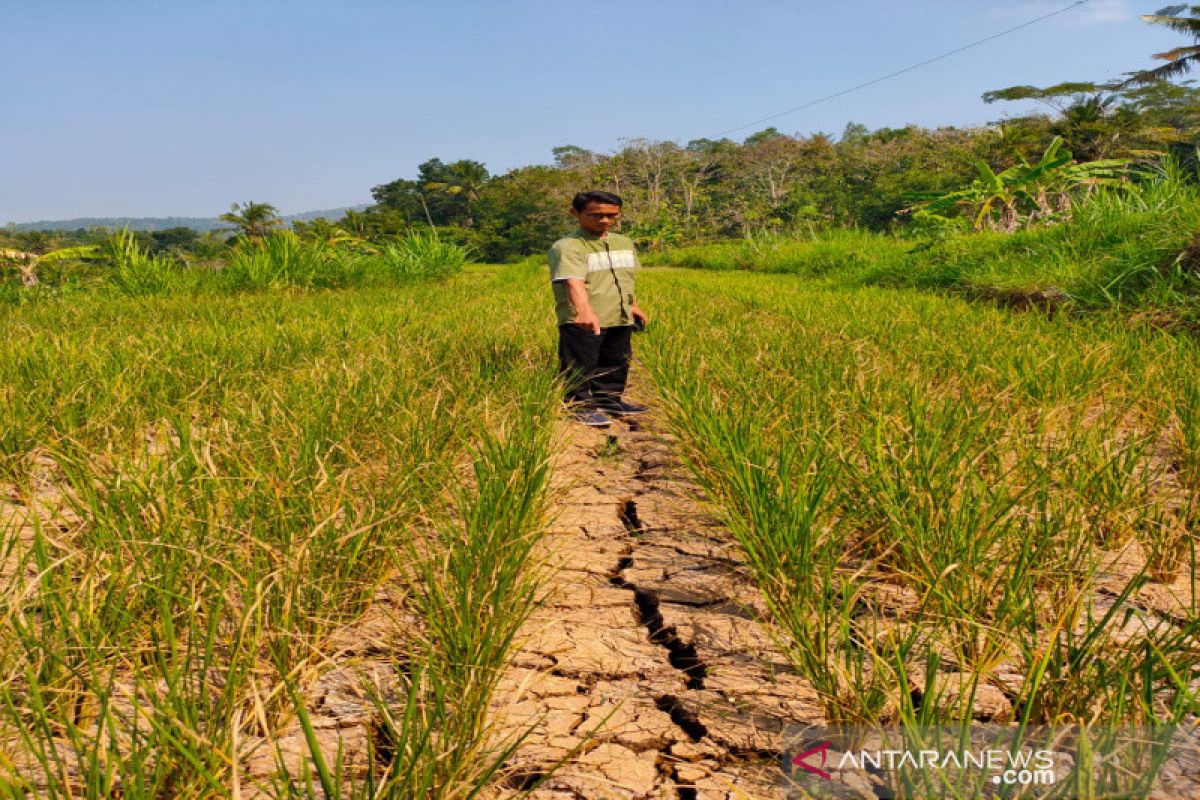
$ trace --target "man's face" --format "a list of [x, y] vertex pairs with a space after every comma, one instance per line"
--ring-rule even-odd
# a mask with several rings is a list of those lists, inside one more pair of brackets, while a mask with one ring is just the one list
[[572, 207], [571, 212], [577, 219], [581, 228], [588, 233], [598, 236], [603, 236], [619, 221], [621, 209], [618, 205], [599, 203], [593, 201], [588, 203], [582, 211], [577, 211]]

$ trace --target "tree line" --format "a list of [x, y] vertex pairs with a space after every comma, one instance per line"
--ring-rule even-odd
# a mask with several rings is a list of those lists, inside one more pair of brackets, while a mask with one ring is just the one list
[[625, 200], [623, 229], [645, 246], [657, 247], [751, 235], [759, 232], [842, 227], [886, 231], [915, 225], [912, 215], [899, 214], [927, 196], [963, 190], [978, 178], [982, 165], [995, 174], [1036, 164], [1053, 145], [1073, 163], [1153, 160], [1171, 152], [1194, 173], [1200, 120], [1200, 89], [1160, 81], [1148, 86], [1116, 88], [1087, 84], [1013, 88], [990, 93], [989, 102], [1035, 98], [1047, 104], [1048, 111], [973, 128], [908, 126], [873, 130], [852, 122], [838, 137], [827, 134], [789, 135], [770, 127], [740, 141], [700, 139], [684, 143], [640, 139], [629, 141], [614, 153], [601, 154], [570, 145], [553, 149], [554, 164], [522, 167], [494, 177], [478, 161], [431, 159], [421, 164], [415, 177], [395, 180], [373, 187], [374, 206], [333, 223], [310, 223], [303, 227], [317, 234], [328, 224], [371, 239], [416, 225], [434, 226], [491, 260], [505, 260], [541, 251], [571, 225], [564, 211], [573, 193], [585, 187], [613, 190]]
[[[374, 206], [336, 219], [294, 223], [300, 236], [329, 240], [347, 235], [373, 242], [429, 227], [488, 261], [505, 261], [540, 252], [572, 225], [565, 211], [571, 195], [583, 188], [605, 188], [625, 198], [624, 230], [644, 246], [659, 247], [756, 234], [837, 227], [883, 231], [908, 229], [930, 219], [930, 215], [904, 213], [933, 198], [953, 198], [937, 205], [939, 220], [969, 219], [979, 212], [962, 198], [1034, 173], [1053, 151], [1057, 166], [1149, 162], [1170, 153], [1186, 174], [1195, 175], [1200, 128], [1200, 88], [1172, 81], [1200, 57], [1200, 7], [1172, 6], [1145, 18], [1188, 35], [1197, 43], [1158, 55], [1168, 63], [1113, 83], [1071, 82], [1044, 87], [1014, 86], [985, 93], [984, 102], [1038, 101], [1045, 110], [984, 126], [927, 128], [916, 126], [872, 130], [852, 122], [839, 134], [786, 134], [772, 127], [737, 142], [727, 138], [678, 142], [638, 139], [624, 142], [614, 153], [600, 153], [569, 145], [553, 148], [553, 164], [523, 166], [495, 176], [479, 160], [430, 158], [419, 165], [416, 176], [398, 178], [372, 187]], [[218, 258], [223, 237], [175, 229], [140, 235], [149, 252], [168, 251]], [[251, 239], [277, 224], [275, 210], [269, 204], [249, 202], [222, 216]], [[45, 249], [49, 234], [8, 234], [10, 245]], [[67, 244], [86, 241], [89, 234], [81, 231]]]

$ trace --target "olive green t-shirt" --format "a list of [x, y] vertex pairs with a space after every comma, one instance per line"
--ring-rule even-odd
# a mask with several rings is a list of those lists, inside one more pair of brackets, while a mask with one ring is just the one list
[[630, 309], [634, 303], [634, 274], [640, 266], [632, 241], [627, 237], [610, 232], [602, 238], [578, 229], [571, 234], [555, 242], [549, 253], [549, 266], [558, 324], [566, 324], [574, 321], [575, 311], [570, 302], [565, 281], [572, 279], [583, 279], [591, 305], [603, 328], [633, 324]]

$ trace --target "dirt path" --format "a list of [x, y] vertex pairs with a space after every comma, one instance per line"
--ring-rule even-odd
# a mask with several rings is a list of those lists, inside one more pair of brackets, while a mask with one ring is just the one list
[[533, 733], [509, 764], [516, 771], [494, 797], [503, 797], [534, 784], [550, 766], [578, 747], [570, 761], [534, 791], [534, 798], [779, 798], [779, 733], [785, 725], [821, 721], [814, 691], [792, 672], [757, 619], [762, 612], [760, 595], [740, 563], [736, 542], [704, 510], [699, 493], [655, 419], [641, 419], [600, 432], [572, 424], [565, 430], [552, 488], [555, 519], [541, 546], [550, 572], [547, 601], [531, 618], [511, 669], [502, 684], [493, 711], [507, 734], [533, 725]]

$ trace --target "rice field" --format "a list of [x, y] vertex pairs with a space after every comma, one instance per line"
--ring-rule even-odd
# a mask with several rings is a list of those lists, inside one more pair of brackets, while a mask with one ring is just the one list
[[[237, 780], [253, 759], [273, 761], [272, 738], [305, 707], [300, 695], [323, 668], [330, 634], [362, 615], [385, 580], [403, 587], [411, 633], [379, 690], [379, 729], [370, 758], [372, 792], [396, 797], [459, 796], [484, 779], [490, 763], [476, 751], [482, 740], [481, 710], [532, 595], [523, 560], [541, 525], [554, 392], [545, 365], [546, 335], [517, 312], [498, 318], [494, 309], [533, 307], [527, 284], [496, 273], [453, 284], [338, 293], [91, 298], [5, 309], [0, 416], [4, 420], [0, 467], [6, 491], [0, 619], [0, 770], [8, 796], [205, 797], [254, 794]], [[335, 756], [315, 764], [319, 791], [330, 797], [345, 790], [345, 773]], [[302, 784], [258, 787], [275, 796], [309, 795], [318, 789]]]
[[[540, 263], [476, 268], [442, 281], [309, 291], [88, 293], [0, 308], [0, 482], [6, 492], [0, 534], [0, 782], [6, 797], [472, 797], [490, 783], [520, 736], [499, 745], [488, 734], [487, 705], [543, 578], [529, 559], [549, 512], [548, 479], [560, 424], [549, 295]], [[985, 719], [1009, 724], [1150, 724], [1194, 719], [1198, 671], [1195, 528], [1200, 470], [1200, 350], [1191, 338], [1129, 325], [1116, 313], [1048, 319], [908, 289], [819, 285], [794, 275], [649, 269], [640, 283], [652, 326], [634, 345], [652, 402], [663, 411], [712, 507], [739, 543], [797, 673], [814, 686], [827, 721], [877, 724]], [[333, 746], [310, 717], [309, 691], [329, 670], [340, 636], [378, 605], [383, 586], [398, 597], [386, 673], [363, 691], [373, 713], [366, 753]], [[295, 770], [279, 740], [283, 730], [300, 731], [309, 768]]]

